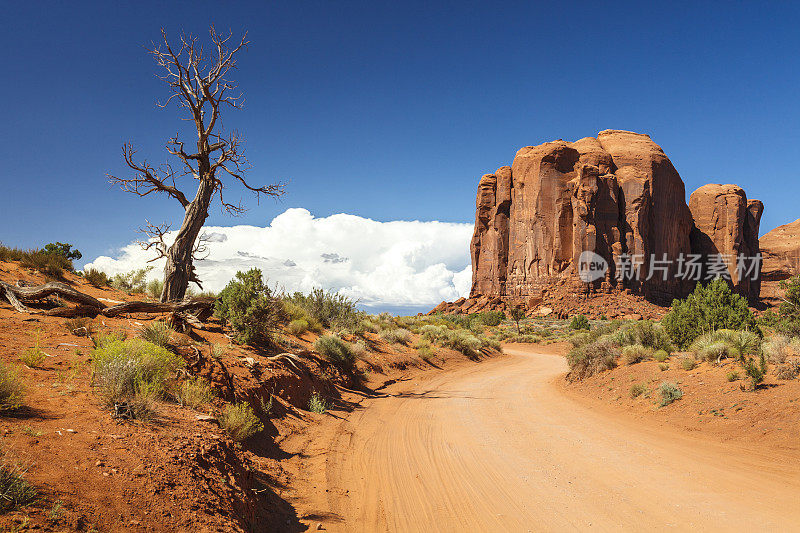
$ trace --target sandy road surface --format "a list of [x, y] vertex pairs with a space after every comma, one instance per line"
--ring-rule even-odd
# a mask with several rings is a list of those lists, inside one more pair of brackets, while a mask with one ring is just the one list
[[338, 425], [332, 443], [324, 455], [324, 495], [318, 503], [333, 520], [324, 520], [327, 531], [474, 532], [593, 530], [602, 531], [687, 530], [800, 530], [800, 469], [797, 456], [778, 456], [768, 450], [706, 441], [702, 437], [637, 422], [623, 416], [593, 410], [565, 394], [556, 382], [567, 369], [563, 358], [523, 348], [511, 348], [508, 356], [444, 374], [405, 390], [398, 387], [389, 398], [372, 399]]

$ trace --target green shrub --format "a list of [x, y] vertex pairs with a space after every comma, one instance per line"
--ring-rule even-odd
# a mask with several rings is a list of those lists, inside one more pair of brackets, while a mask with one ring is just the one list
[[160, 298], [164, 287], [164, 283], [162, 279], [155, 279], [146, 283], [146, 293], [153, 298], [158, 299]]
[[50, 277], [61, 277], [64, 271], [73, 271], [73, 264], [71, 260], [59, 254], [53, 254], [42, 251], [30, 251], [24, 253], [20, 259], [20, 263], [22, 267], [38, 271]]
[[299, 336], [305, 333], [309, 330], [309, 323], [304, 319], [295, 319], [290, 322], [287, 327], [287, 331], [292, 335]]
[[357, 310], [356, 302], [340, 294], [319, 289], [314, 289], [307, 295], [297, 292], [289, 296], [284, 296], [283, 299], [302, 308], [315, 320], [325, 327], [335, 327], [351, 329], [364, 318], [365, 314]]
[[494, 327], [499, 325], [506, 318], [504, 313], [501, 311], [484, 311], [486, 312], [473, 313], [469, 315], [470, 319], [473, 323], [477, 322], [486, 326]]
[[641, 345], [629, 345], [622, 348], [622, 358], [626, 365], [632, 365], [645, 360], [651, 357], [653, 352], [651, 349]]
[[663, 350], [670, 354], [673, 349], [669, 336], [661, 326], [650, 321], [639, 321], [635, 322], [629, 322], [616, 329], [611, 335], [612, 340], [620, 346], [639, 345], [655, 350]]
[[126, 415], [138, 418], [148, 418], [152, 413], [152, 402], [165, 396], [168, 381], [183, 364], [183, 360], [178, 356], [161, 347], [141, 339], [105, 340], [93, 352], [92, 357], [93, 371], [93, 382], [108, 405], [124, 404], [131, 409]]
[[733, 382], [738, 380], [740, 376], [738, 372], [736, 371], [728, 371], [726, 375], [726, 380], [729, 382]]
[[542, 337], [535, 335], [516, 335], [507, 340], [513, 343], [529, 343], [534, 344], [538, 343], [542, 341]]
[[460, 352], [469, 358], [474, 358], [478, 356], [483, 343], [468, 330], [460, 329], [452, 330], [448, 333], [447, 338], [443, 341], [443, 345]]
[[449, 330], [446, 326], [429, 325], [425, 325], [420, 328], [421, 336], [425, 339], [431, 342], [441, 342], [447, 338]]
[[325, 335], [316, 340], [314, 346], [316, 350], [330, 362], [338, 366], [349, 369], [353, 367], [355, 363], [355, 357], [347, 343], [338, 337], [331, 335]]
[[39, 345], [38, 334], [37, 335], [37, 340], [35, 346], [27, 349], [23, 353], [19, 358], [21, 362], [30, 368], [36, 368], [40, 366], [45, 359], [46, 356]]
[[633, 384], [630, 389], [630, 397], [635, 398], [647, 392], [648, 390], [645, 384]]
[[589, 377], [601, 371], [613, 369], [616, 365], [616, 354], [617, 348], [611, 340], [606, 338], [602, 338], [591, 343], [575, 348], [568, 353], [567, 360], [570, 370], [568, 377], [571, 381], [581, 380]]
[[13, 463], [6, 457], [0, 463], [0, 514], [17, 510], [30, 504], [36, 501], [38, 494], [37, 490], [24, 477], [26, 472], [18, 465]]
[[591, 343], [595, 341], [601, 336], [599, 331], [595, 330], [596, 331], [584, 331], [576, 333], [570, 336], [569, 341], [574, 347], [579, 347]]
[[412, 334], [408, 330], [400, 328], [396, 328], [394, 329], [387, 329], [381, 332], [380, 335], [382, 339], [389, 343], [396, 343], [405, 345], [409, 343], [412, 338]]
[[69, 260], [78, 260], [82, 258], [81, 252], [76, 249], [72, 249], [72, 244], [57, 242], [47, 244], [42, 251], [43, 253], [57, 255], [61, 256]]
[[99, 270], [92, 268], [84, 270], [83, 275], [84, 279], [92, 285], [96, 287], [104, 287], [110, 285], [111, 281], [109, 277], [106, 273]]
[[742, 350], [749, 352], [756, 350], [757, 352], [759, 346], [758, 337], [753, 335], [754, 343], [747, 332], [737, 332], [729, 330], [719, 330], [702, 335], [693, 342], [690, 348], [701, 359], [711, 363], [718, 363], [723, 359], [731, 358], [738, 359], [744, 356]]
[[435, 356], [435, 352], [430, 342], [424, 339], [420, 339], [415, 345], [417, 352], [418, 356], [422, 359], [427, 362]]
[[237, 272], [234, 280], [230, 281], [220, 294], [215, 306], [215, 315], [225, 324], [229, 324], [234, 330], [236, 343], [245, 344], [271, 343], [273, 332], [277, 330], [283, 309], [280, 303], [263, 281], [261, 271], [255, 268], [245, 272]]
[[138, 332], [138, 337], [146, 341], [161, 347], [166, 348], [170, 344], [173, 331], [167, 324], [165, 321], [159, 320], [141, 326]]
[[674, 300], [670, 312], [662, 319], [662, 324], [674, 343], [681, 348], [686, 348], [698, 337], [704, 333], [721, 329], [740, 330], [756, 330], [755, 318], [749, 308], [746, 298], [732, 292], [729, 285], [725, 280], [719, 278], [706, 285], [698, 284], [693, 293], [683, 300]]
[[17, 409], [23, 405], [24, 397], [24, 388], [22, 383], [19, 369], [12, 367], [0, 362], [0, 411], [7, 411]]
[[696, 366], [696, 361], [692, 358], [691, 358], [686, 357], [681, 359], [681, 366], [684, 370], [688, 371], [693, 370]]
[[501, 343], [497, 338], [490, 336], [483, 335], [483, 336], [478, 337], [482, 344], [482, 347], [492, 349], [497, 351], [501, 351]]
[[153, 268], [151, 265], [147, 267], [133, 270], [129, 272], [115, 275], [110, 281], [110, 285], [114, 288], [121, 291], [132, 293], [146, 293], [147, 283], [146, 279], [148, 274]]
[[223, 411], [219, 419], [220, 425], [229, 435], [233, 439], [238, 442], [243, 441], [259, 432], [263, 431], [264, 427], [254, 412], [251, 406], [246, 401], [234, 404], [228, 404]]
[[328, 403], [315, 391], [311, 396], [309, 400], [309, 411], [319, 414], [325, 414], [330, 407]]
[[653, 355], [653, 359], [658, 362], [662, 362], [666, 361], [669, 357], [669, 353], [664, 350], [656, 350]]
[[679, 399], [681, 399], [683, 395], [683, 391], [674, 383], [664, 382], [659, 386], [659, 391], [661, 399], [660, 403], [660, 407], [664, 407]]
[[755, 390], [761, 382], [762, 383], [767, 372], [768, 367], [766, 359], [762, 352], [757, 362], [754, 357], [745, 357], [742, 362], [742, 365], [746, 375], [750, 381], [751, 390]]
[[588, 319], [584, 315], [580, 314], [572, 317], [568, 327], [573, 330], [587, 330], [591, 329]]
[[180, 404], [189, 408], [196, 409], [213, 401], [214, 397], [213, 389], [207, 381], [200, 377], [194, 377], [183, 382], [180, 387], [178, 393], [177, 398]]

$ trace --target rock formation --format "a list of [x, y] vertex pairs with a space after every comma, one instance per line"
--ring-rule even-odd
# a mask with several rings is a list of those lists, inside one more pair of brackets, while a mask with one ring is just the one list
[[764, 235], [759, 242], [763, 260], [761, 277], [762, 283], [762, 297], [771, 303], [777, 303], [777, 299], [780, 293], [778, 283], [791, 277], [800, 274], [800, 219], [790, 223], [776, 228]]
[[[475, 230], [471, 243], [473, 282], [469, 298], [436, 307], [445, 312], [472, 312], [501, 305], [510, 299], [531, 309], [547, 300], [548, 305], [566, 295], [627, 294], [659, 304], [669, 304], [673, 298], [687, 295], [695, 281], [679, 276], [680, 258], [695, 253], [751, 253], [758, 250], [758, 225], [763, 207], [759, 201], [749, 201], [739, 187], [715, 185], [701, 188], [693, 194], [697, 225], [687, 204], [684, 183], [665, 153], [648, 135], [616, 130], [607, 130], [575, 142], [559, 140], [519, 149], [512, 163], [480, 178], [477, 196]], [[609, 265], [605, 275], [596, 279], [579, 276], [579, 257], [590, 250]], [[736, 289], [751, 297], [758, 295], [758, 284], [735, 278]], [[618, 268], [632, 263], [639, 276], [626, 276]], [[562, 295], [554, 299], [554, 289]]]
[[755, 303], [760, 293], [760, 262], [754, 259], [758, 255], [759, 249], [758, 235], [761, 217], [764, 207], [759, 200], [748, 200], [745, 191], [736, 185], [707, 184], [699, 188], [690, 195], [689, 207], [695, 223], [691, 236], [692, 252], [703, 256], [702, 263], [707, 266], [715, 262], [714, 256], [725, 262], [735, 290]]

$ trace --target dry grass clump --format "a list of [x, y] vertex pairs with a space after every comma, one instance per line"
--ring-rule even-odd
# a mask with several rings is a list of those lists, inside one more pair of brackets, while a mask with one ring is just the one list
[[568, 353], [567, 360], [570, 370], [567, 378], [571, 381], [575, 381], [587, 378], [601, 371], [612, 369], [616, 367], [616, 358], [617, 348], [615, 344], [611, 339], [605, 338], [601, 338], [586, 345], [576, 347]]
[[19, 369], [12, 367], [0, 362], [0, 411], [7, 411], [17, 409], [23, 405], [24, 397], [24, 388], [22, 383]]
[[170, 344], [172, 336], [173, 330], [169, 327], [165, 321], [158, 320], [142, 326], [139, 330], [138, 337], [157, 346], [165, 348]]
[[692, 358], [686, 357], [681, 359], [681, 366], [684, 370], [688, 371], [693, 370], [696, 366], [696, 361]]
[[330, 407], [326, 400], [322, 397], [315, 391], [311, 396], [309, 400], [309, 411], [319, 414], [324, 414]]
[[350, 351], [355, 357], [359, 359], [363, 359], [367, 356], [369, 351], [368, 347], [366, 343], [363, 339], [359, 339], [355, 342], [350, 344]]
[[646, 347], [638, 344], [631, 345], [625, 346], [622, 349], [622, 358], [626, 365], [632, 365], [643, 361], [652, 357], [653, 352], [652, 349]]
[[290, 321], [286, 328], [289, 333], [295, 336], [299, 336], [305, 333], [309, 330], [309, 324], [307, 320], [302, 318]]
[[325, 335], [317, 339], [314, 344], [315, 349], [330, 362], [338, 366], [346, 368], [352, 368], [355, 363], [355, 357], [350, 347], [350, 345], [338, 337], [331, 335]]
[[264, 429], [263, 425], [255, 414], [251, 406], [246, 402], [227, 405], [219, 419], [221, 427], [226, 430], [230, 437], [236, 441], [243, 441]]
[[401, 328], [384, 329], [380, 334], [382, 339], [389, 343], [407, 345], [412, 339], [411, 331]]
[[84, 279], [92, 285], [99, 288], [111, 285], [111, 279], [106, 273], [96, 269], [90, 268], [83, 271], [83, 275]]
[[214, 397], [214, 392], [207, 380], [197, 376], [183, 382], [180, 387], [177, 394], [177, 398], [181, 406], [188, 407], [192, 409], [197, 409], [213, 401]]
[[94, 333], [92, 319], [88, 317], [80, 317], [66, 320], [64, 324], [66, 330], [75, 336], [84, 337], [91, 337]]
[[0, 462], [0, 514], [20, 509], [36, 501], [38, 494], [36, 488], [29, 483], [25, 478], [26, 471], [6, 456]]
[[785, 380], [789, 380], [796, 379], [800, 373], [800, 360], [795, 359], [781, 364], [775, 367], [775, 375], [778, 379]]
[[636, 398], [641, 395], [645, 394], [648, 390], [647, 386], [643, 384], [635, 384], [631, 386], [629, 393], [631, 398]]

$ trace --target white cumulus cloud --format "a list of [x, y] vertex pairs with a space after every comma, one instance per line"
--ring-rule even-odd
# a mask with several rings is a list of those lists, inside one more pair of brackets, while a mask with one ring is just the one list
[[[239, 225], [230, 227], [208, 226], [204, 228], [208, 251], [207, 259], [196, 262], [197, 271], [205, 289], [219, 292], [238, 270], [259, 268], [272, 285], [276, 284], [287, 291], [308, 291], [317, 287], [338, 291], [368, 307], [431, 306], [445, 300], [451, 301], [468, 293], [471, 281], [469, 242], [472, 232], [472, 224], [413, 221], [397, 221], [381, 222], [349, 214], [338, 214], [316, 219], [307, 209], [291, 208], [277, 216], [265, 227]], [[134, 242], [122, 248], [116, 258], [100, 256], [84, 267], [100, 269], [112, 275], [143, 267], [153, 256]], [[155, 278], [163, 268], [163, 259], [149, 264], [156, 267], [150, 277]]]

